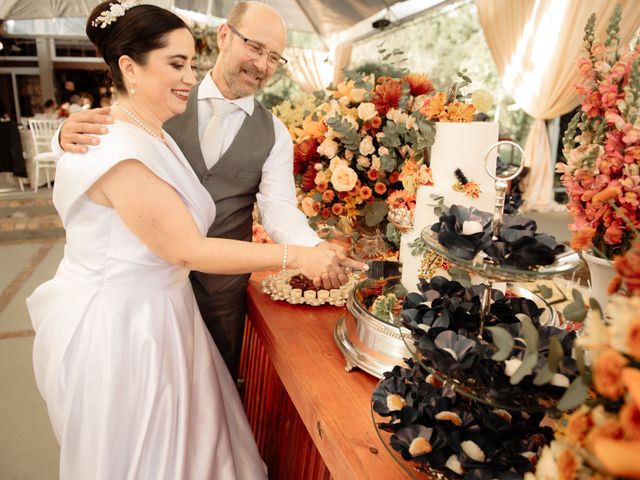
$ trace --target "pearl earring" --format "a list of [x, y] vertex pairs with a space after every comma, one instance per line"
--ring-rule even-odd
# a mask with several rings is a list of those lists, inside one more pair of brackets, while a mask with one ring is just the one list
[[130, 89], [130, 93], [131, 95], [135, 95], [135, 83], [132, 82], [132, 85]]

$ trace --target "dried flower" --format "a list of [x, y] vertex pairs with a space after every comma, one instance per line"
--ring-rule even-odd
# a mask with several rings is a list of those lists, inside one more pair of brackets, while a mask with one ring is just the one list
[[612, 400], [616, 400], [620, 398], [624, 392], [624, 388], [621, 375], [623, 369], [627, 362], [621, 354], [612, 349], [607, 349], [599, 356], [594, 364], [593, 373], [593, 381], [596, 391], [602, 395]]

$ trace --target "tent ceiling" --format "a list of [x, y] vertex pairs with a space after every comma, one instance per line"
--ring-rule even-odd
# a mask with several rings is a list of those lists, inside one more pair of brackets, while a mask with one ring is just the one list
[[[263, 0], [274, 6], [284, 17], [289, 29], [316, 33], [326, 36], [338, 33], [403, 0]], [[0, 20], [15, 19], [49, 19], [59, 17], [86, 17], [99, 1], [95, 0], [0, 0]], [[175, 8], [193, 11], [221, 18], [225, 18], [229, 11], [239, 1], [235, 0], [155, 0], [144, 3], [152, 3], [168, 8]]]

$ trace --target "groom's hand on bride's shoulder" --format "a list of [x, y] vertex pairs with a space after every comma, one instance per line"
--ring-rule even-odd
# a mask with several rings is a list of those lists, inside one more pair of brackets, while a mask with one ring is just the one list
[[75, 113], [71, 114], [65, 121], [60, 129], [59, 138], [60, 147], [66, 152], [75, 153], [84, 153], [88, 150], [87, 145], [95, 145], [99, 144], [100, 140], [96, 135], [106, 134], [108, 130], [105, 125], [113, 123], [110, 107], [104, 107]]

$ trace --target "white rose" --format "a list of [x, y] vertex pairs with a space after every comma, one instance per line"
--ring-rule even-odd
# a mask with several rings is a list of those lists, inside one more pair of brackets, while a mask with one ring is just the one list
[[312, 217], [318, 214], [318, 209], [316, 206], [317, 202], [310, 197], [305, 197], [301, 203], [301, 209], [307, 217]]
[[376, 139], [379, 141], [381, 141], [381, 139], [385, 137], [385, 134], [382, 132], [378, 132], [376, 135]]
[[348, 149], [346, 149], [345, 152], [345, 158], [347, 161], [351, 161], [353, 159], [354, 155], [353, 151]]
[[320, 145], [317, 150], [318, 153], [330, 159], [336, 156], [338, 149], [338, 143], [327, 137]]
[[361, 140], [360, 144], [359, 149], [360, 154], [365, 156], [373, 154], [375, 152], [375, 148], [373, 145], [373, 141], [371, 136], [367, 135]]
[[378, 149], [378, 153], [380, 156], [389, 155], [389, 149], [386, 147], [382, 146]]
[[492, 108], [493, 104], [493, 100], [492, 96], [488, 91], [484, 90], [475, 90], [472, 95], [472, 103], [478, 111], [486, 113]]
[[359, 156], [357, 160], [357, 164], [362, 167], [367, 168], [371, 165], [371, 162], [369, 158], [364, 156]]
[[339, 165], [333, 172], [331, 177], [331, 181], [336, 191], [349, 191], [353, 189], [357, 182], [358, 178], [357, 173], [349, 167], [344, 165]]
[[352, 103], [359, 103], [363, 102], [365, 94], [366, 94], [366, 90], [361, 88], [353, 88], [350, 92], [350, 98]]
[[366, 122], [372, 119], [377, 115], [377, 111], [374, 104], [366, 102], [368, 103], [361, 103], [357, 109], [358, 113], [358, 117], [362, 120]]
[[465, 221], [463, 222], [462, 231], [462, 235], [470, 235], [482, 232], [483, 230], [482, 224], [476, 221]]
[[381, 166], [381, 161], [380, 159], [377, 155], [373, 155], [372, 158], [372, 165], [371, 165], [374, 170], [380, 170]]
[[339, 101], [339, 103], [346, 106], [347, 105], [350, 103], [350, 99], [347, 95], [340, 97], [338, 101]]
[[337, 167], [342, 165], [347, 166], [348, 166], [348, 162], [347, 162], [343, 159], [337, 156], [335, 156], [331, 161], [329, 167], [330, 171], [335, 171]]
[[319, 171], [316, 175], [314, 179], [314, 183], [317, 185], [318, 185], [327, 181], [328, 180], [326, 175], [323, 171]]

